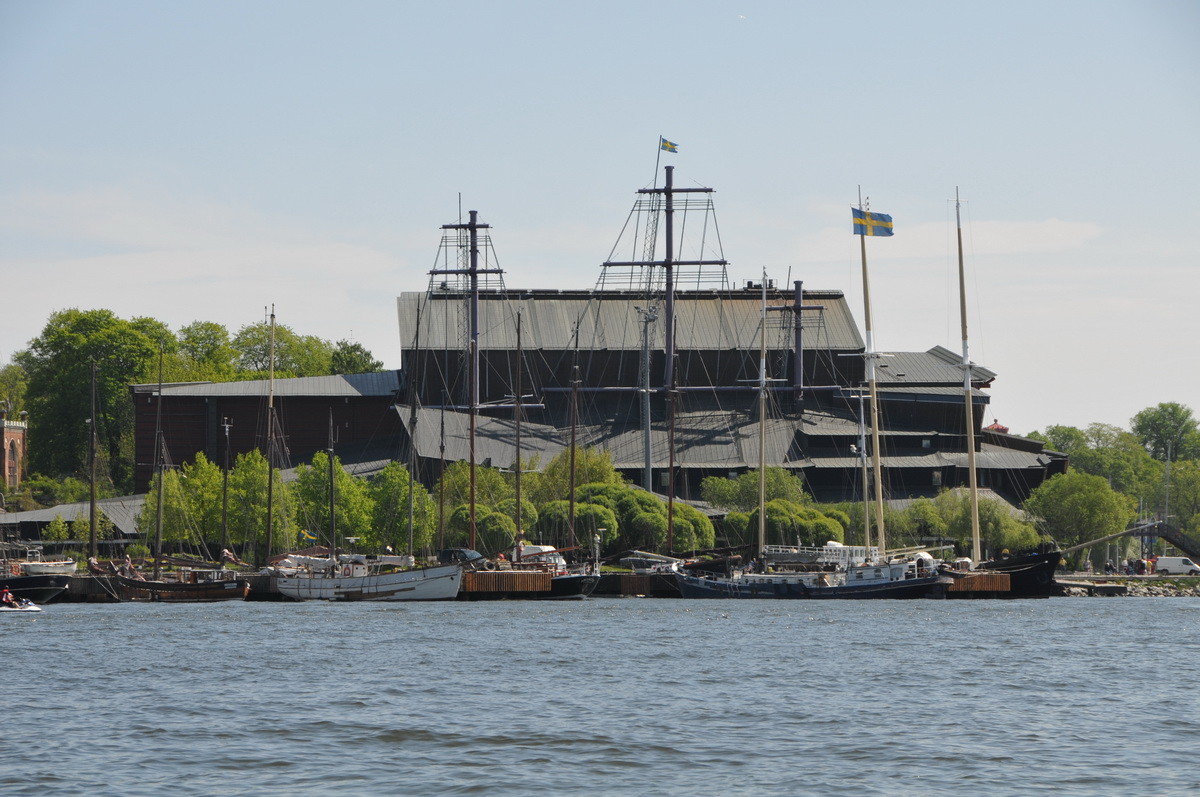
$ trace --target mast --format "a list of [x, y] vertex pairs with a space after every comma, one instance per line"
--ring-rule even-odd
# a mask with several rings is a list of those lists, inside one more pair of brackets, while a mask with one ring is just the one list
[[479, 275], [502, 273], [500, 269], [479, 268], [479, 230], [491, 229], [489, 224], [479, 222], [477, 210], [469, 210], [469, 222], [443, 225], [442, 230], [467, 231], [467, 244], [468, 260], [466, 268], [447, 269], [435, 269], [430, 272], [430, 276], [447, 275], [466, 276], [468, 283], [469, 324], [468, 359], [469, 450], [469, 547], [475, 549], [477, 531], [476, 520], [476, 465], [475, 458], [476, 416], [480, 398], [479, 335]]
[[155, 443], [156, 469], [158, 476], [158, 487], [156, 501], [153, 580], [158, 581], [161, 577], [162, 529], [164, 498], [165, 487], [164, 446], [161, 421], [162, 409], [163, 345], [160, 340], [159, 372], [156, 405], [156, 420]]
[[336, 561], [337, 547], [335, 501], [334, 433], [333, 416], [332, 410], [330, 407], [329, 416], [328, 443], [327, 452], [327, 465], [329, 484], [329, 535], [331, 547], [330, 559]]
[[225, 438], [225, 449], [222, 488], [222, 512], [221, 516], [222, 546], [223, 551], [229, 549], [228, 521], [228, 485], [230, 466], [230, 431], [232, 424], [228, 417], [223, 417], [222, 422]]
[[864, 396], [860, 390], [858, 395], [859, 405], [859, 455], [861, 470], [862, 486], [864, 545], [868, 550], [871, 546], [870, 517], [870, 485], [867, 467], [867, 455], [865, 423]]
[[89, 535], [89, 557], [94, 558], [98, 555], [97, 505], [97, 442], [96, 377], [97, 367], [94, 358], [91, 362], [89, 439], [89, 476], [90, 480], [89, 509], [90, 530]]
[[972, 540], [972, 560], [977, 564], [981, 559], [981, 536], [978, 501], [978, 492], [974, 428], [975, 422], [973, 407], [971, 376], [971, 364], [969, 356], [967, 310], [960, 205], [958, 190], [956, 186], [956, 221], [962, 350], [962, 362], [965, 409], [964, 417], [966, 430]]
[[516, 533], [515, 546], [516, 560], [520, 561], [523, 535], [522, 528], [522, 465], [521, 461], [522, 445], [521, 435], [522, 431], [522, 365], [522, 309], [518, 308], [516, 319], [516, 349], [517, 353], [516, 372], [516, 380], [514, 396], [515, 452], [515, 517]]
[[758, 446], [759, 450], [758, 465], [759, 474], [758, 485], [758, 555], [761, 556], [766, 543], [766, 513], [765, 509], [766, 497], [766, 424], [767, 402], [766, 357], [767, 299], [767, 277], [764, 269], [762, 280], [762, 304], [760, 324], [760, 357], [758, 385], [759, 389], [758, 404], [759, 421], [758, 426]]
[[644, 462], [643, 479], [643, 487], [648, 494], [653, 491], [652, 469], [651, 406], [651, 376], [649, 338], [650, 334], [650, 325], [658, 320], [657, 307], [652, 306], [648, 308], [635, 308], [642, 318], [642, 358], [640, 380]]
[[276, 321], [274, 305], [272, 305], [270, 315], [270, 341], [269, 358], [267, 456], [267, 507], [265, 548], [260, 565], [265, 565], [272, 553], [273, 541], [274, 468], [275, 458], [274, 378], [275, 362], [275, 325]]
[[[864, 355], [867, 371], [870, 406], [872, 449], [872, 465], [875, 482], [874, 491], [878, 544], [881, 556], [886, 556], [886, 544], [879, 431], [880, 423], [876, 378], [876, 361], [880, 355], [875, 351], [870, 295], [869, 277], [865, 242], [866, 230], [858, 234], [860, 238], [861, 261], [864, 301], [864, 326], [866, 341], [866, 350]], [[859, 211], [865, 213], [862, 203], [860, 194]]]
[[570, 403], [571, 426], [569, 462], [569, 511], [568, 534], [568, 547], [574, 547], [576, 543], [575, 525], [576, 517], [576, 441], [577, 437], [578, 389], [579, 384], [578, 363], [573, 366], [574, 370]]

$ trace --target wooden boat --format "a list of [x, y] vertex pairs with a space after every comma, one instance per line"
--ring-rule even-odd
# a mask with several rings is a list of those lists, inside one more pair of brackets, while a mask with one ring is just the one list
[[201, 602], [245, 599], [250, 591], [250, 583], [232, 570], [184, 570], [177, 571], [177, 580], [147, 580], [116, 572], [110, 577], [118, 584], [118, 596], [124, 600], [176, 601]]
[[[455, 564], [406, 569], [388, 569], [392, 564], [387, 562], [372, 562], [361, 556], [349, 556], [339, 560], [325, 559], [326, 566], [320, 569], [312, 566], [290, 567], [287, 558], [275, 567], [272, 576], [272, 587], [291, 600], [378, 601], [425, 601], [452, 600], [457, 597], [462, 581], [462, 566]], [[391, 559], [403, 557], [380, 557], [380, 559]]]

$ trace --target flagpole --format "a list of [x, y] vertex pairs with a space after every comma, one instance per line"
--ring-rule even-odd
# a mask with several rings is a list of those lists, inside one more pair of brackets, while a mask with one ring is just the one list
[[663, 150], [663, 145], [664, 137], [660, 135], [660, 139], [658, 147], [656, 149], [656, 163], [654, 173], [654, 178], [652, 186], [653, 188], [657, 188], [657, 174], [660, 163], [662, 148]]
[[[876, 509], [877, 539], [881, 557], [886, 555], [886, 545], [879, 432], [880, 418], [877, 394], [876, 371], [876, 360], [879, 356], [875, 350], [870, 296], [869, 277], [865, 242], [867, 227], [864, 219], [863, 232], [859, 233], [860, 243], [864, 304], [864, 324], [866, 340], [865, 360], [867, 371], [870, 404], [873, 476], [875, 481], [874, 492]], [[860, 185], [859, 192], [859, 211], [864, 211]]]

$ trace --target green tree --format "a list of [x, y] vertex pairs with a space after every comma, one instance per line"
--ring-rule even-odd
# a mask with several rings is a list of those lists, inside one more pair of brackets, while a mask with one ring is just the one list
[[[370, 490], [366, 482], [347, 473], [335, 455], [333, 459], [334, 516], [335, 530], [339, 543], [349, 537], [359, 537], [359, 547], [371, 551], [378, 551], [391, 540], [381, 540], [372, 522], [374, 505]], [[305, 528], [327, 544], [331, 544], [329, 520], [330, 491], [329, 456], [324, 450], [314, 453], [312, 465], [301, 465], [296, 468], [296, 476], [291, 492], [296, 504], [297, 517], [302, 518]]]
[[[751, 470], [733, 479], [719, 477], [707, 477], [701, 481], [701, 497], [707, 502], [719, 508], [750, 512], [757, 508], [759, 492], [759, 475], [757, 470]], [[765, 493], [767, 502], [777, 499], [783, 499], [799, 505], [810, 503], [803, 480], [780, 467], [767, 467], [765, 474]]]
[[0, 405], [7, 409], [10, 419], [16, 419], [21, 411], [25, 409], [25, 398], [28, 380], [24, 368], [16, 362], [12, 362], [0, 368]]
[[[445, 504], [449, 513], [453, 508], [470, 503], [470, 465], [465, 461], [453, 462], [445, 469], [439, 482], [431, 492], [436, 496], [441, 495], [440, 491], [444, 488]], [[503, 501], [513, 497], [513, 488], [502, 474], [495, 468], [475, 466], [475, 499], [477, 507], [484, 506], [490, 507], [497, 506]]]
[[56, 514], [53, 520], [42, 529], [41, 535], [43, 540], [48, 541], [64, 541], [71, 538], [70, 527], [62, 517]]
[[233, 346], [228, 330], [222, 325], [214, 322], [196, 321], [180, 329], [178, 337], [177, 371], [173, 379], [180, 381], [204, 381], [225, 382], [235, 379], [237, 352]]
[[1145, 497], [1161, 479], [1161, 465], [1156, 463], [1136, 436], [1127, 431], [1108, 424], [1092, 423], [1086, 429], [1088, 447], [1072, 453], [1071, 468], [1106, 479], [1115, 490], [1136, 497]]
[[[570, 448], [564, 450], [554, 457], [530, 487], [528, 494], [530, 500], [539, 506], [551, 501], [568, 498], [571, 483], [570, 462]], [[608, 484], [621, 485], [626, 483], [623, 477], [613, 467], [610, 453], [599, 449], [576, 448], [574, 484], [578, 487], [587, 484]]]
[[1123, 530], [1135, 515], [1135, 503], [1132, 498], [1114, 491], [1102, 477], [1074, 471], [1056, 475], [1033, 490], [1025, 505], [1026, 510], [1039, 519], [1044, 531], [1061, 545], [1068, 546], [1081, 543]]
[[[243, 547], [243, 560], [261, 554], [265, 541], [267, 510], [267, 465], [265, 456], [257, 449], [238, 455], [229, 477], [229, 525], [232, 544]], [[297, 540], [294, 505], [290, 495], [289, 485], [284, 482], [277, 467], [273, 472], [273, 501], [272, 554], [295, 544]]]
[[[275, 377], [289, 376], [300, 377], [327, 375], [331, 373], [333, 346], [329, 342], [313, 336], [301, 336], [285, 325], [277, 324], [274, 331]], [[240, 371], [262, 375], [270, 371], [272, 345], [270, 324], [266, 322], [243, 326], [234, 337], [233, 346], [238, 354], [238, 366]]]
[[[372, 525], [380, 542], [396, 551], [408, 552], [409, 548], [409, 470], [399, 462], [391, 462], [369, 480], [374, 505]], [[412, 553], [432, 550], [436, 523], [436, 507], [432, 498], [420, 482], [413, 480], [413, 508]]]
[[1169, 402], [1144, 409], [1135, 415], [1131, 421], [1131, 429], [1155, 460], [1164, 461], [1169, 458], [1175, 460], [1200, 458], [1200, 433], [1191, 409], [1179, 403]]
[[30, 448], [30, 470], [57, 476], [83, 472], [88, 458], [91, 363], [96, 362], [98, 407], [97, 434], [114, 481], [122, 492], [132, 491], [133, 407], [128, 385], [146, 381], [155, 373], [161, 343], [173, 344], [173, 338], [161, 323], [148, 319], [121, 320], [110, 311], [69, 309], [53, 314], [39, 336], [30, 342], [29, 348], [15, 356], [28, 377], [26, 401], [29, 412], [30, 437], [38, 442]]
[[359, 343], [340, 340], [332, 350], [331, 359], [331, 374], [357, 374], [384, 371], [383, 362], [374, 359], [371, 353]]
[[1058, 425], [1049, 426], [1042, 432], [1034, 432], [1027, 436], [1033, 439], [1038, 440], [1046, 444], [1052, 450], [1071, 455], [1088, 447], [1088, 439], [1086, 434], [1081, 430], [1075, 427]]

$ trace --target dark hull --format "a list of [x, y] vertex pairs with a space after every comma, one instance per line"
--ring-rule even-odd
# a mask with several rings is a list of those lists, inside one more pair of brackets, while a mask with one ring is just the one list
[[853, 585], [810, 588], [798, 583], [745, 583], [730, 580], [724, 577], [703, 578], [679, 574], [676, 578], [683, 598], [801, 599], [805, 600], [836, 599], [885, 599], [940, 598], [945, 596], [947, 583], [945, 579], [937, 576], [873, 585]]
[[1010, 584], [1009, 597], [1047, 597], [1061, 595], [1061, 588], [1055, 580], [1054, 573], [1061, 560], [1061, 553], [1057, 551], [1040, 553], [1032, 552], [981, 563], [976, 569], [980, 571], [1002, 572], [1009, 574]]
[[192, 583], [184, 583], [138, 580], [119, 575], [112, 575], [119, 585], [120, 597], [124, 600], [138, 600], [196, 602], [235, 600], [243, 600], [249, 592], [249, 583], [243, 580]]
[[70, 583], [72, 576], [65, 574], [49, 574], [43, 575], [8, 576], [0, 579], [0, 589], [7, 587], [15, 598], [29, 600], [35, 603], [46, 603], [52, 601], [64, 592]]
[[595, 591], [601, 577], [597, 574], [568, 574], [560, 576], [555, 576], [551, 581], [551, 593], [544, 599], [581, 599], [589, 596]]

